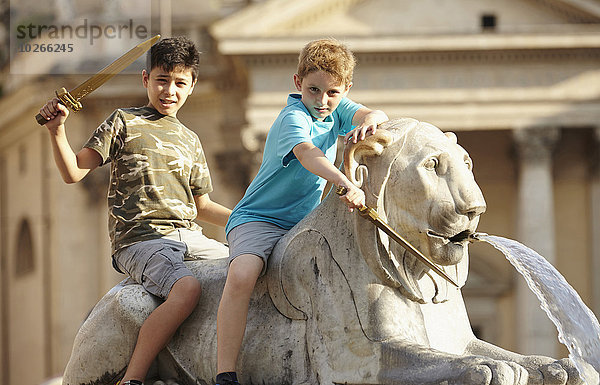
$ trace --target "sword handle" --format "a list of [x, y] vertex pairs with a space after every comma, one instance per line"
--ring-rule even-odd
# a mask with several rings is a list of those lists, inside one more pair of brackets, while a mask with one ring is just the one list
[[342, 196], [346, 194], [348, 190], [346, 187], [342, 186], [338, 186], [336, 189], [336, 194], [340, 196]]
[[[360, 215], [367, 218], [373, 221], [379, 219], [379, 217], [376, 211], [370, 207], [365, 205], [362, 205], [364, 206], [358, 208], [358, 211]], [[346, 187], [342, 186], [338, 186], [336, 189], [336, 194], [340, 196], [342, 196], [346, 194], [348, 190]]]
[[47, 123], [48, 121], [47, 119], [42, 116], [42, 115], [38, 113], [35, 117], [36, 120], [39, 125], [43, 125]]
[[[55, 91], [55, 93], [60, 103], [66, 106], [70, 109], [74, 111], [79, 111], [82, 107], [81, 103], [77, 100], [73, 98], [69, 92], [63, 87], [59, 90]], [[49, 121], [38, 113], [35, 117], [38, 124], [44, 125]]]

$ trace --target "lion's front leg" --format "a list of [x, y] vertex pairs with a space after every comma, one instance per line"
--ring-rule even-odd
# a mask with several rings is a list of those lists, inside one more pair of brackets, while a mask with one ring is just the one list
[[529, 374], [526, 368], [512, 361], [499, 360], [479, 355], [456, 355], [443, 352], [420, 345], [401, 340], [392, 340], [382, 343], [381, 360], [379, 379], [382, 384], [412, 384], [483, 385], [522, 385], [533, 384], [537, 382], [530, 382]]
[[583, 383], [574, 364], [568, 359], [557, 360], [553, 358], [539, 355], [532, 355], [528, 356], [515, 353], [478, 339], [475, 339], [467, 346], [467, 353], [475, 354], [517, 363], [527, 369], [529, 373], [529, 380], [528, 384], [555, 384], [578, 385]]

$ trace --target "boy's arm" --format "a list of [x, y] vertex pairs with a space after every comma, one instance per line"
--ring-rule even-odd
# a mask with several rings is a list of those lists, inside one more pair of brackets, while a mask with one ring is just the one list
[[293, 149], [293, 152], [304, 168], [312, 173], [321, 177], [332, 183], [336, 186], [342, 186], [347, 188], [348, 192], [344, 195], [340, 197], [352, 212], [354, 208], [365, 206], [365, 199], [364, 192], [349, 181], [347, 177], [330, 162], [322, 151], [311, 143], [307, 142], [297, 144]]
[[195, 203], [198, 211], [197, 219], [220, 226], [225, 227], [230, 214], [231, 214], [231, 210], [211, 200], [208, 194], [203, 194], [194, 196]]
[[45, 125], [49, 132], [55, 162], [63, 179], [67, 183], [75, 183], [81, 180], [91, 171], [100, 165], [102, 161], [101, 156], [95, 151], [88, 148], [84, 148], [76, 154], [75, 154], [67, 140], [64, 123], [69, 115], [68, 109], [57, 101], [59, 100], [55, 98], [50, 101], [40, 110], [40, 114], [49, 121]]
[[351, 142], [356, 143], [360, 140], [364, 140], [366, 135], [370, 130], [370, 134], [374, 134], [379, 124], [389, 120], [388, 116], [382, 110], [372, 110], [366, 107], [362, 107], [355, 112], [351, 123], [357, 127], [345, 135], [345, 143]]

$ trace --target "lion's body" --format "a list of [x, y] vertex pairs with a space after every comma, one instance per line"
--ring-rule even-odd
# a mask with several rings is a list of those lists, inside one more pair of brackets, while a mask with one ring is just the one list
[[[321, 205], [289, 232], [277, 245], [270, 260], [266, 276], [260, 279], [251, 300], [246, 333], [239, 362], [241, 382], [246, 385], [325, 384], [508, 384], [540, 383], [542, 375], [550, 376], [550, 358], [520, 356], [476, 339], [471, 330], [460, 290], [453, 288], [357, 214], [349, 212], [335, 195], [330, 194]], [[468, 264], [467, 241], [453, 242], [448, 239], [464, 231], [474, 231], [486, 204], [472, 174], [468, 156], [452, 135], [445, 135], [435, 127], [409, 119], [388, 123], [386, 135], [369, 138], [346, 157], [347, 171], [365, 191], [368, 206], [376, 207], [381, 216], [462, 285], [466, 281]], [[116, 378], [127, 364], [140, 324], [157, 304], [138, 284], [115, 288], [101, 301], [79, 333], [65, 376], [65, 385], [84, 384], [111, 384], [106, 378]], [[177, 377], [180, 384], [212, 384], [216, 373], [216, 313], [226, 274], [226, 260], [193, 262], [190, 266], [203, 285], [203, 295], [197, 308], [159, 357], [157, 367], [162, 378]], [[556, 363], [557, 372], [567, 375]], [[579, 383], [573, 377], [568, 384]]]

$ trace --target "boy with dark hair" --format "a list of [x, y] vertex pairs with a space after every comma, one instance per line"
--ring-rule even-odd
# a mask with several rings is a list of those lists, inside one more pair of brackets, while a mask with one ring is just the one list
[[335, 159], [337, 138], [343, 135], [346, 141], [356, 142], [363, 139], [367, 133], [374, 133], [378, 124], [388, 120], [387, 115], [381, 111], [368, 109], [345, 98], [351, 86], [355, 60], [351, 51], [334, 39], [323, 39], [308, 43], [300, 53], [297, 73], [292, 77], [296, 88], [301, 94], [289, 94], [287, 105], [276, 119], [267, 136], [261, 167], [242, 199], [233, 210], [226, 227], [227, 237], [230, 247], [230, 265], [217, 316], [217, 385], [237, 384], [236, 364], [244, 335], [249, 302], [257, 278], [265, 272], [268, 258], [278, 240], [290, 229], [318, 205], [326, 182], [345, 187], [349, 191], [341, 198], [350, 210], [364, 206], [365, 200], [364, 193], [347, 179], [345, 175], [332, 164]]
[[213, 190], [204, 154], [198, 136], [178, 121], [176, 115], [194, 89], [198, 77], [199, 54], [193, 42], [183, 36], [161, 40], [148, 52], [147, 69], [142, 72], [142, 79], [149, 101], [145, 107], [116, 109], [98, 128], [82, 149], [76, 155], [67, 141], [64, 123], [70, 112], [54, 98], [39, 111], [46, 119], [56, 165], [66, 183], [76, 183], [100, 165], [111, 162], [111, 176], [108, 196], [109, 208], [109, 227], [112, 246], [113, 266], [120, 272], [125, 273], [151, 293], [165, 301], [150, 314], [141, 327], [133, 354], [120, 385], [141, 385], [155, 357], [197, 305], [201, 291], [200, 283], [184, 263], [184, 259], [219, 258], [227, 256], [227, 247], [203, 235], [200, 227], [194, 222], [195, 218], [224, 227], [231, 211], [210, 199], [208, 193]]

